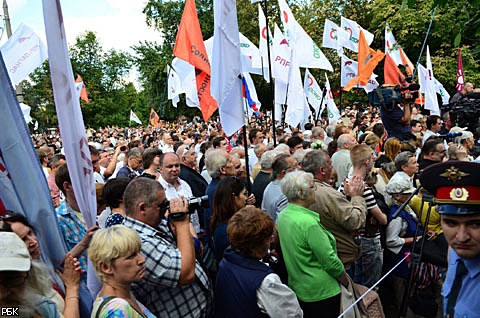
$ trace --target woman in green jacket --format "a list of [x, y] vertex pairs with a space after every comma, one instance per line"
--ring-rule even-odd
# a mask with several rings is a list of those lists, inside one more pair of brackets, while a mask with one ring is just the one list
[[319, 214], [307, 209], [315, 200], [315, 185], [312, 174], [301, 171], [296, 171], [287, 174], [281, 181], [282, 191], [288, 199], [288, 206], [278, 215], [278, 229], [281, 247], [288, 274], [288, 285], [296, 294], [304, 313], [304, 317], [337, 317], [340, 313], [340, 295], [341, 291], [340, 283], [348, 287], [348, 280], [342, 263], [337, 255], [335, 240], [332, 234], [321, 225]]

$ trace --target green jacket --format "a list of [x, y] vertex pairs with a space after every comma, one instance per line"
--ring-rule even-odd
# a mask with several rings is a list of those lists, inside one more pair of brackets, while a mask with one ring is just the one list
[[321, 225], [319, 214], [297, 205], [289, 203], [286, 209], [281, 212], [278, 217], [278, 229], [281, 247], [288, 274], [288, 284], [295, 292], [300, 300], [306, 302], [314, 302], [329, 298], [339, 294], [341, 290], [338, 281], [335, 279], [340, 276], [344, 270], [344, 267], [337, 255], [336, 248], [335, 239], [332, 234]]

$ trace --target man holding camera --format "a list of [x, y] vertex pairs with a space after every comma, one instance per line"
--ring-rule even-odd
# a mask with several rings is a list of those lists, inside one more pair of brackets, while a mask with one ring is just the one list
[[206, 273], [195, 258], [194, 242], [190, 229], [190, 221], [188, 217], [178, 217], [165, 219], [165, 213], [168, 209], [170, 215], [188, 212], [188, 203], [185, 197], [171, 199], [167, 210], [165, 191], [158, 182], [148, 178], [135, 178], [127, 187], [124, 194], [124, 200], [126, 215], [124, 225], [136, 231], [141, 238], [142, 242], [141, 251], [145, 258], [145, 273], [143, 279], [131, 287], [136, 298], [148, 308], [158, 317], [210, 317], [212, 313], [213, 296], [212, 285]]
[[411, 134], [410, 122], [411, 118], [411, 111], [412, 105], [410, 101], [413, 97], [411, 93], [407, 91], [403, 97], [402, 102], [403, 106], [399, 105], [400, 104], [387, 106], [387, 105], [380, 107], [380, 115], [384, 126], [387, 131], [389, 137], [395, 137], [403, 141], [411, 139], [415, 137]]

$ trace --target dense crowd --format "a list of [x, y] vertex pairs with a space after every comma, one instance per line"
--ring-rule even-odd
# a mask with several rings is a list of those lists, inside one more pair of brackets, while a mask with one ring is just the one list
[[[47, 181], [62, 237], [68, 250], [62, 271], [56, 270], [64, 286], [59, 286], [40, 260], [41, 251], [35, 233], [35, 225], [16, 211], [8, 211], [0, 220], [0, 306], [19, 307], [25, 317], [78, 317], [89, 311], [95, 317], [337, 317], [352, 304], [360, 294], [371, 288], [367, 297], [351, 311], [377, 317], [398, 314], [409, 281], [411, 265], [405, 257], [416, 240], [424, 236], [438, 248], [438, 261], [423, 260], [416, 268], [414, 300], [408, 314], [434, 317], [448, 311], [440, 293], [447, 267], [447, 238], [442, 228], [439, 210], [429, 201], [424, 200], [425, 192], [421, 188], [420, 172], [440, 162], [480, 162], [478, 135], [451, 121], [451, 114], [425, 115], [415, 106], [404, 104], [389, 109], [363, 108], [356, 104], [345, 109], [338, 123], [328, 124], [328, 117], [298, 128], [279, 126], [273, 131], [268, 120], [252, 119], [245, 135], [241, 131], [230, 137], [225, 136], [218, 121], [203, 122], [198, 118], [162, 123], [162, 127], [113, 127], [86, 129], [96, 185], [98, 223], [88, 229], [78, 206], [58, 130], [53, 129], [31, 136]], [[89, 290], [93, 297], [80, 302], [79, 287], [96, 274], [97, 290]], [[87, 273], [87, 257], [96, 271]], [[380, 278], [394, 267], [393, 272], [379, 285]], [[449, 132], [461, 132], [452, 138], [444, 137]]]

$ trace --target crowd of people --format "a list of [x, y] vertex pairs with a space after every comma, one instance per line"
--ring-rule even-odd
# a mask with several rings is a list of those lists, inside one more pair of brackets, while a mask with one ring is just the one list
[[[412, 268], [416, 264], [415, 297], [423, 303], [409, 307], [409, 314], [433, 317], [452, 311], [452, 296], [444, 289], [445, 303], [440, 292], [447, 268], [447, 244], [451, 245], [458, 259], [476, 260], [477, 277], [479, 252], [479, 204], [472, 184], [457, 197], [473, 199], [475, 204], [462, 210], [473, 219], [475, 234], [456, 245], [451, 242], [460, 239], [452, 233], [456, 215], [435, 206], [421, 186], [434, 192], [436, 188], [419, 178], [420, 173], [443, 162], [450, 162], [452, 167], [469, 167], [473, 172], [459, 176], [476, 175], [478, 183], [480, 154], [477, 134], [455, 124], [450, 118], [451, 114], [425, 115], [416, 107], [407, 103], [389, 108], [346, 107], [338, 123], [328, 124], [326, 119], [297, 128], [279, 126], [272, 130], [268, 121], [252, 119], [246, 136], [241, 132], [230, 137], [225, 136], [218, 121], [180, 120], [155, 128], [151, 127], [86, 129], [96, 185], [98, 224], [88, 228], [78, 206], [58, 131], [31, 135], [48, 184], [60, 231], [68, 250], [62, 270], [57, 270], [58, 282], [41, 262], [35, 226], [17, 211], [8, 211], [0, 220], [0, 306], [21, 307], [26, 317], [79, 317], [86, 311], [97, 317], [337, 317], [355, 301], [354, 294], [366, 286], [373, 300], [355, 308], [367, 314], [371, 309], [383, 316], [399, 313]], [[419, 264], [409, 263], [406, 256], [419, 239], [427, 236], [429, 242], [435, 242], [441, 256], [439, 262], [422, 259]], [[98, 290], [90, 290], [93, 299], [80, 301], [79, 287], [90, 279], [96, 275]], [[480, 306], [463, 301], [455, 313], [478, 314]], [[450, 214], [449, 234], [444, 230], [443, 213]], [[462, 132], [453, 139], [441, 137], [448, 132]], [[379, 285], [380, 278], [392, 268], [392, 273]], [[87, 272], [87, 257], [96, 271]], [[449, 289], [454, 285], [451, 272], [447, 278]], [[433, 309], [425, 314], [425, 298]], [[477, 251], [467, 256], [461, 252], [468, 249]], [[469, 287], [471, 292], [478, 290], [478, 284]], [[451, 200], [458, 194], [452, 190]]]

